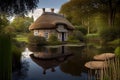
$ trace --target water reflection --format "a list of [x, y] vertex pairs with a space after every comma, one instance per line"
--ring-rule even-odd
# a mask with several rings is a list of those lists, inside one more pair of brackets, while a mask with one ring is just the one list
[[[87, 62], [89, 59], [84, 55], [86, 54], [82, 52], [84, 52], [82, 47], [68, 47], [69, 51], [75, 54], [74, 55], [72, 58], [73, 59], [68, 60], [66, 63], [61, 65], [60, 68], [64, 73], [66, 73], [70, 74], [74, 76], [82, 76], [80, 75], [84, 72], [87, 73], [87, 71], [85, 67], [83, 66], [85, 62]], [[87, 77], [87, 76], [86, 75], [86, 77]]]
[[[61, 46], [43, 47], [29, 46], [29, 48], [25, 50], [26, 51], [21, 54], [23, 54], [21, 60], [22, 65], [25, 65], [27, 66], [23, 66], [21, 70], [19, 71], [24, 75], [18, 75], [20, 74], [13, 75], [14, 80], [87, 80], [88, 75], [87, 70], [84, 66], [85, 63], [91, 60], [94, 55], [98, 52], [94, 52], [93, 54], [93, 51], [98, 51], [93, 48], [90, 48], [90, 50], [86, 49], [86, 47], [74, 46]], [[17, 77], [19, 78], [14, 78]]]
[[57, 58], [55, 59], [46, 60], [42, 60], [38, 58], [34, 57], [34, 55], [32, 53], [30, 56], [33, 61], [38, 65], [43, 68], [43, 74], [46, 74], [46, 71], [49, 69], [51, 69], [51, 72], [55, 72], [55, 67], [59, 66], [59, 65], [69, 59], [72, 55], [59, 57], [57, 60]]
[[[33, 56], [36, 58], [43, 59], [57, 59], [58, 58], [59, 60], [60, 57], [69, 56], [67, 55], [72, 55], [72, 54], [70, 51], [69, 53], [67, 47], [63, 46], [59, 46], [61, 47], [51, 47], [53, 48], [49, 47], [41, 47], [41, 51], [37, 52], [33, 52]], [[33, 48], [32, 50], [34, 51]]]

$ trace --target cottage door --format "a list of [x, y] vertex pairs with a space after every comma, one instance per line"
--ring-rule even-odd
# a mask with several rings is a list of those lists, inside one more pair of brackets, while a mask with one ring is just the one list
[[62, 33], [62, 41], [64, 41], [65, 40], [64, 33], [63, 31]]

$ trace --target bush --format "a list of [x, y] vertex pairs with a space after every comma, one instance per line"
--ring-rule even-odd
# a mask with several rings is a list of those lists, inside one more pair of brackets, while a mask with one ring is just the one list
[[77, 30], [75, 30], [72, 35], [68, 36], [68, 40], [67, 41], [71, 43], [79, 43], [81, 40], [82, 42], [85, 41], [85, 37], [82, 32], [81, 32]]
[[116, 56], [120, 57], [120, 46], [116, 48], [114, 52], [116, 55]]
[[100, 33], [101, 38], [106, 42], [108, 41], [112, 41], [118, 38], [119, 38], [120, 30], [120, 28], [118, 27], [116, 27], [112, 28], [114, 27], [111, 27], [103, 29]]
[[70, 36], [69, 36], [67, 41], [70, 43], [79, 43], [81, 41], [77, 40], [78, 39], [74, 36], [72, 35]]
[[47, 43], [45, 38], [40, 36], [36, 36], [30, 35], [28, 39], [29, 44], [31, 44], [41, 46], [45, 45]]
[[49, 45], [58, 45], [62, 43], [60, 42], [55, 34], [51, 34], [49, 37], [48, 42]]
[[81, 31], [85, 36], [87, 33], [87, 29], [84, 27], [78, 26], [74, 27], [77, 29], [75, 30]]
[[48, 41], [50, 42], [57, 41], [58, 41], [58, 39], [56, 35], [55, 34], [51, 34], [49, 37]]
[[77, 40], [68, 40], [69, 43], [79, 43], [81, 41]]
[[110, 44], [118, 46], [120, 45], [120, 39], [116, 39], [110, 42], [108, 43]]
[[72, 35], [71, 35], [69, 36], [68, 37], [68, 41], [75, 40], [76, 40], [76, 37]]
[[83, 33], [80, 31], [76, 30], [73, 32], [73, 36], [74, 36], [76, 40], [83, 41], [81, 42], [85, 41], [85, 37]]

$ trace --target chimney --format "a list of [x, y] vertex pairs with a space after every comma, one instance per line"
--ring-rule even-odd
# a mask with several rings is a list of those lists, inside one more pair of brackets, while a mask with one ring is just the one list
[[41, 8], [43, 9], [43, 14], [45, 12], [45, 8]]
[[51, 12], [54, 13], [54, 8], [51, 8]]

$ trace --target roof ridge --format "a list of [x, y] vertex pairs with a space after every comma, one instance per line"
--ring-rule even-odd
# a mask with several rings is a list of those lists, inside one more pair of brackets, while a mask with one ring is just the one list
[[41, 15], [52, 15], [61, 17], [65, 18], [63, 15], [51, 12], [45, 12]]

